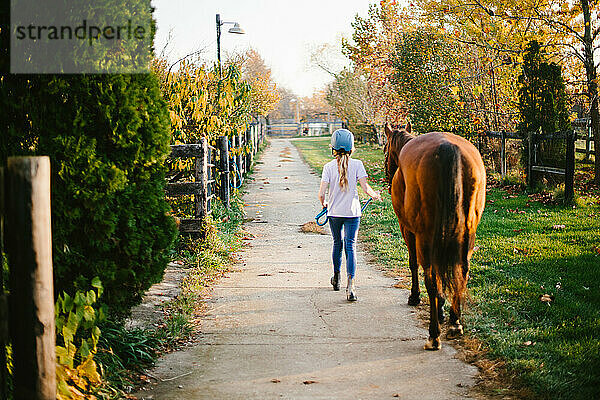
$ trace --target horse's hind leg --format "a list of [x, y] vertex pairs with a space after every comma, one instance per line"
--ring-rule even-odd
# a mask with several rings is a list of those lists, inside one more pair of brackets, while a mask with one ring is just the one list
[[438, 350], [441, 348], [440, 333], [440, 327], [438, 318], [439, 304], [439, 296], [435, 273], [432, 266], [424, 267], [425, 279], [425, 283], [428, 293], [430, 304], [429, 338], [424, 347], [425, 350]]
[[441, 295], [443, 294], [439, 294], [438, 297], [438, 319], [442, 324], [445, 320], [445, 316], [443, 308], [445, 304], [445, 298]]
[[466, 285], [466, 281], [464, 279], [457, 287], [453, 294], [452, 303], [449, 315], [450, 319], [450, 326], [448, 327], [447, 336], [450, 339], [458, 337], [463, 335], [463, 327], [461, 323], [461, 306], [463, 301], [464, 293]]
[[466, 291], [467, 284], [469, 277], [469, 262], [470, 254], [474, 241], [474, 235], [470, 240], [463, 245], [463, 251], [461, 265], [456, 266], [454, 275], [456, 280], [456, 287], [453, 294], [451, 310], [450, 311], [450, 325], [448, 329], [447, 336], [449, 338], [454, 338], [463, 335], [463, 327], [461, 323], [461, 309]]
[[409, 265], [411, 272], [411, 293], [408, 299], [408, 305], [415, 306], [420, 303], [420, 292], [418, 271], [418, 267], [416, 245], [416, 239], [414, 234], [403, 228], [402, 233], [408, 248], [409, 254]]

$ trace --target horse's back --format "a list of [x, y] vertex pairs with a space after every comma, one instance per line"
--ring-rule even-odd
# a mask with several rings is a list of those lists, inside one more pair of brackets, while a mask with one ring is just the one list
[[453, 166], [443, 164], [447, 162], [440, 152], [444, 149], [453, 149], [457, 154], [462, 183], [461, 202], [464, 213], [464, 221], [468, 230], [475, 230], [479, 222], [485, 201], [485, 169], [480, 154], [473, 144], [461, 137], [450, 133], [436, 132], [430, 132], [416, 137], [408, 142], [402, 149], [399, 155], [399, 172], [403, 190], [402, 197], [402, 208], [401, 212], [405, 225], [409, 225], [415, 234], [433, 232], [439, 200], [439, 189], [445, 176], [445, 170]]

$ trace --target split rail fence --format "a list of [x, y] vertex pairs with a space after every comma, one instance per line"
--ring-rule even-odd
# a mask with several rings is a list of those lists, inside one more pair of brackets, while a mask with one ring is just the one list
[[185, 174], [177, 173], [170, 180], [166, 188], [167, 197], [193, 196], [193, 218], [180, 220], [179, 232], [203, 235], [204, 220], [212, 212], [212, 201], [217, 197], [227, 209], [230, 205], [231, 192], [241, 187], [245, 175], [250, 170], [256, 154], [266, 135], [265, 125], [261, 123], [253, 123], [244, 134], [230, 137], [221, 136], [210, 143], [205, 137], [198, 143], [171, 146], [171, 159], [193, 159], [193, 179], [185, 182], [178, 182]]

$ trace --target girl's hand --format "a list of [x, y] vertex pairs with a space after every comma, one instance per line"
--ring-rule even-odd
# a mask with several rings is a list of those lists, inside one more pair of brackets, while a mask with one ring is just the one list
[[381, 196], [380, 191], [375, 191], [373, 194], [372, 198], [378, 201], [382, 201], [382, 197]]

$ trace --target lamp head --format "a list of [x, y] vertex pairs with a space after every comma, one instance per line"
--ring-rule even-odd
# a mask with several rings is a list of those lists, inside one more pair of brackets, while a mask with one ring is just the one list
[[245, 31], [240, 27], [239, 23], [235, 23], [233, 27], [228, 30], [229, 33], [240, 34], [245, 34]]

